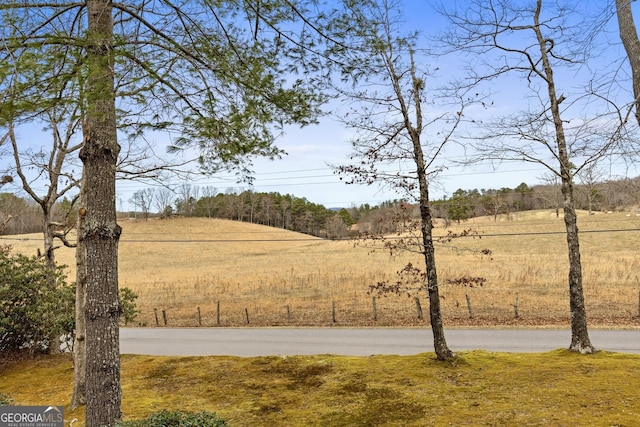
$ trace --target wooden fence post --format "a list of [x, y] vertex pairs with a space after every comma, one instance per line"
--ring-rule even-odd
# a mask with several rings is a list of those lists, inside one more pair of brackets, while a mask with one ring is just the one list
[[287, 317], [287, 321], [290, 322], [291, 320], [291, 316], [290, 307], [288, 304], [286, 307]]
[[156, 323], [156, 326], [159, 326], [158, 309], [156, 308], [152, 309], [154, 310], [155, 319]]
[[519, 318], [518, 307], [518, 294], [517, 292], [515, 296], [514, 311], [514, 315], [515, 319], [517, 319]]
[[467, 294], [465, 294], [466, 299], [467, 303], [469, 318], [472, 319], [473, 319], [473, 314], [471, 305], [471, 301], [469, 295]]
[[334, 300], [332, 303], [332, 317], [333, 323], [336, 323], [336, 304]]
[[249, 314], [248, 310], [249, 309], [245, 308], [246, 322], [248, 324], [250, 323]]
[[219, 325], [220, 325], [220, 302], [218, 299], [217, 303], [216, 320], [216, 324]]
[[417, 313], [417, 318], [419, 319], [423, 319], [423, 314], [421, 305], [419, 297], [415, 297], [415, 301]]
[[376, 296], [372, 297], [373, 316], [373, 320], [376, 321], [378, 320], [377, 311], [377, 307]]
[[167, 324], [167, 317], [165, 309], [162, 309], [162, 314], [163, 320], [165, 327]]
[[197, 311], [198, 323], [199, 326], [202, 326], [201, 311], [200, 307], [197, 307]]

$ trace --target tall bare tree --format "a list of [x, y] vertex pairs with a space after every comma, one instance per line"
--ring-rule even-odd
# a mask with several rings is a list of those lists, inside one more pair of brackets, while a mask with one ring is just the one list
[[597, 163], [592, 163], [582, 170], [578, 175], [579, 182], [582, 186], [581, 192], [583, 193], [586, 200], [587, 208], [590, 215], [592, 214], [594, 209], [600, 210], [601, 206], [601, 203], [604, 199], [602, 192], [603, 188], [605, 174]]
[[421, 254], [425, 274], [419, 275], [419, 289], [426, 290], [429, 298], [430, 318], [436, 356], [440, 360], [447, 360], [455, 357], [446, 342], [442, 317], [433, 237], [429, 190], [430, 183], [442, 167], [441, 155], [462, 118], [461, 97], [454, 93], [446, 93], [447, 100], [433, 88], [427, 89], [431, 72], [424, 64], [424, 56], [418, 57], [417, 34], [404, 32], [401, 19], [402, 12], [399, 3], [391, 1], [344, 2], [342, 25], [333, 37], [341, 42], [332, 46], [331, 53], [340, 67], [343, 82], [335, 85], [339, 95], [352, 107], [339, 116], [346, 126], [356, 131], [357, 135], [352, 141], [354, 163], [338, 167], [339, 172], [353, 177], [351, 181], [392, 187], [419, 205], [420, 219], [416, 236], [411, 249]]
[[564, 197], [560, 188], [560, 180], [557, 174], [547, 173], [537, 178], [544, 184], [537, 187], [535, 193], [536, 197], [544, 203], [544, 208], [550, 208], [554, 209], [556, 218], [560, 218], [560, 211], [564, 204]]
[[174, 191], [166, 187], [161, 187], [155, 191], [154, 204], [161, 218], [166, 218], [171, 216], [172, 210], [172, 206], [175, 195]]
[[[55, 268], [55, 239], [59, 240], [65, 245], [71, 247], [76, 245], [67, 239], [67, 235], [74, 225], [66, 219], [70, 218], [71, 210], [65, 213], [65, 217], [56, 216], [55, 207], [64, 197], [68, 196], [75, 201], [78, 189], [77, 175], [72, 171], [73, 165], [70, 158], [80, 150], [81, 143], [73, 140], [79, 125], [77, 116], [69, 115], [71, 122], [66, 126], [66, 130], [61, 128], [60, 122], [65, 117], [55, 116], [55, 112], [49, 110], [47, 119], [51, 132], [51, 145], [46, 148], [40, 147], [35, 151], [18, 140], [13, 122], [9, 121], [8, 125], [16, 174], [20, 180], [22, 188], [39, 206], [42, 212], [42, 231], [44, 239], [44, 256], [47, 268], [53, 272]], [[41, 183], [37, 178], [28, 174], [28, 170], [35, 170], [38, 175], [45, 175], [46, 187], [44, 193], [39, 193], [38, 187]]]
[[[0, 50], [4, 60], [0, 70], [0, 95], [2, 102], [0, 109], [0, 127], [6, 128], [10, 140], [12, 164], [10, 168], [19, 179], [21, 187], [41, 209], [45, 260], [49, 271], [55, 271], [55, 241], [60, 241], [69, 247], [74, 245], [67, 240], [67, 235], [73, 225], [55, 213], [55, 206], [65, 197], [76, 199], [80, 165], [76, 158], [82, 144], [79, 135], [81, 105], [77, 104], [79, 80], [71, 75], [79, 62], [79, 51], [76, 47], [60, 45], [46, 49], [42, 55], [33, 55], [25, 49], [14, 48], [25, 33], [23, 26], [36, 25], [27, 12], [23, 15], [16, 13], [11, 20], [11, 13], [7, 12], [7, 16], [1, 37], [4, 49]], [[39, 135], [33, 131], [36, 125], [46, 130]], [[3, 6], [10, 9], [11, 5]]]
[[155, 189], [151, 188], [147, 188], [136, 191], [131, 197], [130, 201], [136, 209], [139, 208], [142, 215], [142, 219], [148, 220], [152, 204], [155, 198]]
[[[583, 288], [578, 225], [574, 198], [574, 177], [587, 166], [611, 154], [628, 136], [625, 128], [628, 112], [617, 105], [614, 92], [600, 93], [593, 83], [595, 75], [604, 71], [589, 61], [595, 53], [594, 35], [589, 32], [589, 19], [584, 8], [561, 2], [524, 2], [505, 0], [487, 2], [472, 0], [463, 9], [441, 8], [442, 13], [450, 19], [449, 30], [442, 40], [454, 51], [468, 53], [469, 84], [482, 88], [482, 84], [506, 80], [506, 75], [517, 75], [519, 84], [512, 83], [512, 87], [521, 87], [530, 100], [528, 110], [485, 121], [484, 133], [478, 137], [483, 141], [476, 145], [483, 159], [533, 162], [543, 166], [560, 181], [563, 203], [569, 266], [568, 284], [571, 321], [571, 350], [582, 353], [593, 353], [595, 349], [589, 338]], [[583, 88], [575, 89], [580, 78], [584, 78]]]

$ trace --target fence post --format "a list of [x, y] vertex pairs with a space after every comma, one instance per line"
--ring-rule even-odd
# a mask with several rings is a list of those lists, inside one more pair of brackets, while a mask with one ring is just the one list
[[158, 309], [156, 308], [152, 309], [154, 310], [155, 319], [156, 323], [156, 326], [159, 326]]
[[162, 309], [162, 314], [163, 320], [165, 327], [167, 324], [167, 317], [165, 309]]
[[471, 301], [469, 295], [467, 294], [465, 294], [466, 299], [467, 303], [469, 318], [472, 319], [473, 319], [473, 314], [471, 305]]
[[419, 319], [423, 319], [423, 314], [421, 304], [419, 298], [420, 297], [415, 297], [415, 301], [417, 313], [417, 318]]
[[514, 311], [514, 315], [515, 319], [517, 319], [519, 318], [518, 309], [518, 294], [517, 292], [515, 296]]
[[248, 310], [249, 309], [245, 308], [246, 322], [248, 324], [250, 323], [249, 314]]
[[288, 304], [286, 307], [287, 317], [287, 321], [290, 322], [291, 320], [291, 316], [290, 307]]
[[336, 304], [334, 300], [332, 303], [332, 317], [333, 323], [336, 323]]
[[197, 307], [197, 311], [198, 323], [199, 326], [202, 326], [201, 311], [200, 307]]
[[220, 302], [218, 299], [217, 304], [216, 319], [217, 325], [220, 325]]
[[373, 320], [376, 321], [378, 320], [377, 313], [377, 307], [376, 296], [372, 297], [373, 315]]

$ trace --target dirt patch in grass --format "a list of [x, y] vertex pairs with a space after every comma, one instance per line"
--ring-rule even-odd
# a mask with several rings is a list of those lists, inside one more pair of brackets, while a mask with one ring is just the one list
[[[545, 425], [636, 425], [640, 415], [640, 356], [602, 352], [591, 356], [582, 356], [563, 350], [540, 354], [510, 354], [479, 351], [461, 353], [459, 360], [444, 363], [436, 361], [434, 355], [349, 357], [325, 355], [286, 357], [159, 357], [126, 355], [122, 357], [123, 412], [126, 419], [139, 419], [161, 409], [216, 412], [234, 426], [284, 425], [289, 426], [329, 426]], [[72, 388], [72, 360], [64, 355], [6, 363], [0, 373], [0, 391], [21, 405], [69, 405]], [[83, 408], [71, 412], [66, 406], [66, 420], [78, 419], [74, 426], [83, 425]]]

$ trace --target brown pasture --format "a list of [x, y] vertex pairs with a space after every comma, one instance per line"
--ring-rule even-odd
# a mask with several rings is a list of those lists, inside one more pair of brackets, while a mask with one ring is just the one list
[[[382, 280], [395, 280], [397, 271], [409, 262], [420, 265], [419, 257], [406, 251], [391, 256], [383, 250], [354, 245], [352, 241], [329, 241], [276, 228], [224, 220], [197, 218], [178, 218], [169, 220], [120, 220], [123, 231], [119, 247], [119, 268], [120, 286], [130, 288], [138, 294], [139, 324], [156, 326], [155, 308], [162, 327], [164, 310], [169, 326], [205, 326], [280, 325], [392, 326], [428, 324], [428, 302], [425, 294], [419, 294], [425, 319], [418, 319], [415, 299], [406, 295], [378, 296], [375, 301], [377, 320], [374, 320], [373, 299], [368, 287]], [[474, 228], [482, 238], [463, 238], [435, 248], [445, 325], [569, 325], [566, 245], [563, 220], [550, 211], [534, 211], [501, 216], [477, 218], [445, 228], [439, 221], [433, 232], [438, 235]], [[640, 258], [639, 253], [640, 217], [633, 213], [595, 214], [580, 213], [579, 220], [585, 296], [590, 324], [597, 326], [639, 326]], [[11, 244], [16, 251], [34, 255], [41, 242], [38, 235], [3, 236], [1, 243]], [[486, 278], [484, 286], [474, 288], [446, 284], [447, 280], [466, 276]], [[61, 248], [56, 251], [58, 262], [73, 266], [73, 249]], [[476, 249], [491, 249], [491, 256], [479, 256]], [[467, 298], [471, 303], [473, 318], [469, 318]], [[73, 281], [74, 269], [69, 267], [69, 278]], [[515, 319], [516, 299], [518, 315]]]

